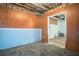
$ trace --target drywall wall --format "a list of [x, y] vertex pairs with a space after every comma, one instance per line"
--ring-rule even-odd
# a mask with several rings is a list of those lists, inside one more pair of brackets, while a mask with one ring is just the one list
[[[64, 33], [65, 37], [66, 35], [66, 24], [65, 20], [62, 20], [58, 19], [57, 22], [56, 26], [55, 24], [49, 24], [49, 29], [48, 27], [49, 31], [48, 34], [49, 32], [48, 37], [48, 39], [52, 39], [56, 37], [58, 37], [58, 33], [61, 32], [59, 33]], [[50, 21], [50, 20], [49, 19], [49, 21]]]
[[63, 33], [64, 33], [65, 37], [66, 35], [66, 20], [60, 20], [60, 18], [57, 22], [58, 32]]
[[[61, 19], [55, 19], [52, 16], [54, 16], [54, 15], [51, 15], [51, 16], [50, 15], [48, 21], [49, 21], [48, 27], [50, 27], [48, 28], [48, 39], [52, 39], [56, 37], [58, 37], [59, 33], [64, 33], [64, 36], [66, 37], [66, 19], [64, 18], [64, 20]], [[50, 19], [50, 17], [52, 17], [52, 19]], [[55, 14], [56, 15], [56, 14]], [[65, 16], [66, 17], [66, 16]]]
[[52, 39], [56, 37], [58, 37], [58, 26], [53, 24], [49, 24], [49, 32], [48, 39]]
[[[49, 24], [49, 29], [48, 27], [49, 31], [48, 34], [49, 32], [48, 37], [50, 39], [54, 39], [52, 38], [58, 37], [58, 32], [63, 33], [64, 33], [65, 37], [66, 35], [66, 24], [65, 20], [59, 20], [61, 19], [57, 20], [57, 24], [56, 25], [54, 24]], [[50, 21], [50, 20], [49, 19], [49, 21]]]
[[22, 45], [29, 44], [34, 42], [41, 41], [41, 37], [43, 36], [41, 36], [42, 32], [41, 34], [41, 29], [29, 29], [15, 28], [0, 28], [0, 50], [3, 49], [14, 47]]

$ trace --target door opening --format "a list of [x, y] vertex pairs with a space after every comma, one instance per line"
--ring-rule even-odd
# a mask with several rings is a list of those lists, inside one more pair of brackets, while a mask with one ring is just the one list
[[67, 35], [67, 31], [66, 20], [67, 22], [66, 17], [66, 12], [61, 12], [63, 13], [59, 13], [48, 17], [48, 44], [51, 44], [56, 45], [62, 48], [66, 48], [65, 47]]

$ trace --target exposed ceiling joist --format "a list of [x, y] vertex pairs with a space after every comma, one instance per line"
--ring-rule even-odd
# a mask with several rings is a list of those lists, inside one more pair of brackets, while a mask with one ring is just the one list
[[10, 4], [24, 9], [28, 11], [32, 12], [36, 14], [41, 15], [48, 11], [57, 7], [61, 5], [60, 3], [10, 3]]
[[65, 18], [65, 14], [60, 14], [53, 17], [64, 20]]
[[26, 6], [24, 6], [18, 3], [19, 4], [14, 3], [10, 3], [17, 6], [18, 6], [27, 10], [34, 11], [36, 11]]
[[40, 4], [36, 3], [32, 3], [33, 5], [37, 7], [47, 11], [48, 9], [43, 6], [43, 3], [38, 3]]

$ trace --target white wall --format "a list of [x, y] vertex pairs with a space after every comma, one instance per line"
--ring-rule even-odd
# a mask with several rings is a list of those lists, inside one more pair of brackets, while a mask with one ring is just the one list
[[[60, 30], [60, 33], [64, 33], [66, 37], [66, 20], [61, 20], [60, 18], [57, 22], [57, 25], [51, 24], [49, 24], [49, 33], [48, 31], [49, 35], [49, 39], [55, 38], [55, 36], [58, 37], [58, 33]], [[49, 21], [50, 21], [50, 20], [49, 19]]]
[[51, 24], [49, 24], [49, 39], [51, 39], [57, 37], [58, 37], [58, 29], [57, 25]]
[[60, 19], [57, 21], [58, 31], [60, 31], [60, 33], [64, 33], [66, 36], [66, 20], [62, 20]]

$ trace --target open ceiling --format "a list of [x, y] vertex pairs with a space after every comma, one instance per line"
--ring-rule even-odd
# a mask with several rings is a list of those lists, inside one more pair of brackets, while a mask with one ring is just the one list
[[60, 14], [53, 17], [56, 17], [54, 18], [65, 20], [65, 14]]
[[50, 17], [50, 19], [54, 19], [53, 18], [57, 20], [62, 19], [60, 20], [65, 20], [65, 13], [61, 13], [63, 14], [60, 14]]
[[19, 9], [24, 9], [24, 10], [32, 12], [36, 14], [41, 15], [48, 11], [57, 7], [63, 4], [61, 3], [8, 3], [6, 4], [8, 8], [8, 6], [15, 8], [16, 6], [16, 10], [17, 9], [21, 8]]

